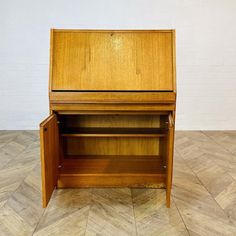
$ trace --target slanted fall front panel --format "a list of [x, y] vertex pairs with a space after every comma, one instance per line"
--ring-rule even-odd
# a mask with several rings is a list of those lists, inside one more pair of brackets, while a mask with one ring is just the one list
[[105, 91], [110, 90], [115, 91], [119, 90], [123, 91], [132, 90], [165, 91], [173, 91], [173, 39], [172, 31], [78, 31], [58, 31], [53, 31], [52, 50], [52, 85], [51, 89], [56, 91], [60, 90], [65, 91], [82, 91], [86, 90], [98, 91], [102, 90]]

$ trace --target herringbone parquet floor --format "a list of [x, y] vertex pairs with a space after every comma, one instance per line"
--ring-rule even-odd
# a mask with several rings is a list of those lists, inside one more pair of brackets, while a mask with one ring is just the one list
[[189, 235], [193, 236], [202, 235], [212, 236], [219, 235], [236, 235], [236, 132], [177, 132], [175, 144], [174, 173], [172, 196], [172, 206], [169, 210], [165, 206], [165, 194], [164, 190], [146, 189], [78, 189], [56, 190], [46, 210], [41, 208], [41, 186], [39, 148], [39, 142], [38, 131], [0, 131], [0, 236], [41, 235], [63, 235], [105, 235], [109, 236], [138, 235], [168, 235]]

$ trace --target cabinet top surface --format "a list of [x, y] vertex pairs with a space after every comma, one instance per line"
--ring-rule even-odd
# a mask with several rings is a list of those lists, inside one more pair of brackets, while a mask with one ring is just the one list
[[175, 91], [175, 39], [174, 30], [55, 30], [51, 30], [50, 85], [50, 91], [145, 91]]

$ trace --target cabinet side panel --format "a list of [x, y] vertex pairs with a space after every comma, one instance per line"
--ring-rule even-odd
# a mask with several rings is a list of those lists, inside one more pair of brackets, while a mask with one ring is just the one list
[[176, 38], [175, 34], [176, 36], [175, 30], [172, 30], [172, 61], [173, 59], [172, 65], [173, 81], [173, 90], [176, 94], [177, 91], [176, 82]]

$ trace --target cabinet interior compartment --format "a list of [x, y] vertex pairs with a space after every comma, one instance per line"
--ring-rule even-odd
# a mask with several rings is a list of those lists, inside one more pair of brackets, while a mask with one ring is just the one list
[[[117, 174], [126, 176], [130, 175], [138, 177], [140, 174], [154, 177], [159, 176], [165, 177], [166, 157], [166, 147], [168, 132], [168, 115], [122, 115], [75, 115], [58, 115], [60, 144], [60, 163], [59, 176], [64, 176], [98, 175], [103, 176], [107, 174]], [[147, 185], [144, 180], [145, 187]]]

